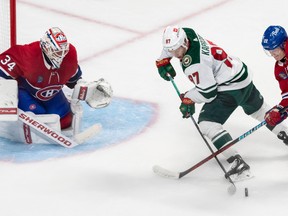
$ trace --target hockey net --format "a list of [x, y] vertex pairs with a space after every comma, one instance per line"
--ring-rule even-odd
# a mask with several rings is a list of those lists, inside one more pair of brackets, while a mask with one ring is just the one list
[[10, 47], [16, 44], [16, 0], [0, 0], [0, 36], [1, 34], [0, 41], [0, 53], [1, 53]]

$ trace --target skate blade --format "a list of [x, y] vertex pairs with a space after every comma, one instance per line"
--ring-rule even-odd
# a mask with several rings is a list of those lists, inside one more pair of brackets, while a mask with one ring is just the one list
[[253, 176], [250, 170], [246, 170], [244, 171], [240, 174], [235, 174], [230, 176], [231, 180], [234, 182], [236, 182], [248, 180], [254, 177], [254, 174]]

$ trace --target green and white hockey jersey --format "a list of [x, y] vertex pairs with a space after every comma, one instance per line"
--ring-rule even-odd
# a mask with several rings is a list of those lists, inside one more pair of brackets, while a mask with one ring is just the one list
[[[189, 40], [189, 47], [181, 62], [183, 70], [188, 79], [194, 83], [195, 87], [186, 93], [185, 96], [197, 103], [208, 103], [215, 99], [218, 92], [242, 89], [247, 86], [252, 82], [252, 76], [249, 72], [247, 67], [239, 58], [230, 56], [220, 47], [203, 38], [192, 29], [187, 28], [183, 28]], [[163, 50], [160, 59], [172, 57], [170, 53]]]

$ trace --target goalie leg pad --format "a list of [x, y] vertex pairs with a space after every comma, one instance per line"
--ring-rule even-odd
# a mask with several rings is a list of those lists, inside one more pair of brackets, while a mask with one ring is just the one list
[[71, 103], [71, 108], [73, 115], [72, 125], [73, 131], [73, 135], [75, 135], [79, 133], [80, 131], [81, 124], [83, 113], [83, 109], [82, 104], [78, 101], [72, 100]]
[[[8, 139], [14, 141], [29, 144], [49, 144], [49, 142], [42, 138], [40, 133], [34, 133], [28, 125], [19, 120], [18, 121], [12, 122], [0, 122], [0, 126], [2, 129], [0, 133], [0, 136]], [[34, 120], [45, 123], [47, 125], [54, 130], [60, 132], [60, 120], [59, 116], [54, 114], [50, 114], [36, 115], [30, 112], [28, 112], [30, 116], [33, 116]], [[41, 125], [38, 126], [41, 127]]]
[[18, 117], [17, 111], [18, 103], [18, 85], [16, 80], [12, 80], [0, 79], [0, 121], [17, 121]]
[[[20, 121], [18, 121], [19, 136], [21, 141], [28, 144], [35, 144], [39, 143], [44, 144], [50, 144], [48, 141], [42, 138], [41, 134], [33, 132], [28, 125]], [[47, 114], [35, 115], [34, 113], [30, 112], [28, 112], [30, 116], [36, 117], [35, 118], [35, 120], [45, 123], [48, 126], [54, 130], [60, 132], [61, 130], [60, 123], [60, 119], [59, 115], [53, 114]]]
[[83, 109], [82, 105], [79, 100], [75, 99], [73, 99], [70, 101], [70, 105], [72, 113], [72, 123], [70, 127], [63, 130], [62, 131], [65, 135], [69, 137], [73, 137], [74, 136], [80, 132], [81, 124], [83, 113]]

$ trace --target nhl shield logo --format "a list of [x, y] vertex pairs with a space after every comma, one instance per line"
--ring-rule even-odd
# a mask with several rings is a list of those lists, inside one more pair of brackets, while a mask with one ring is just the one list
[[37, 81], [37, 83], [42, 83], [43, 81], [43, 76], [38, 76]]

